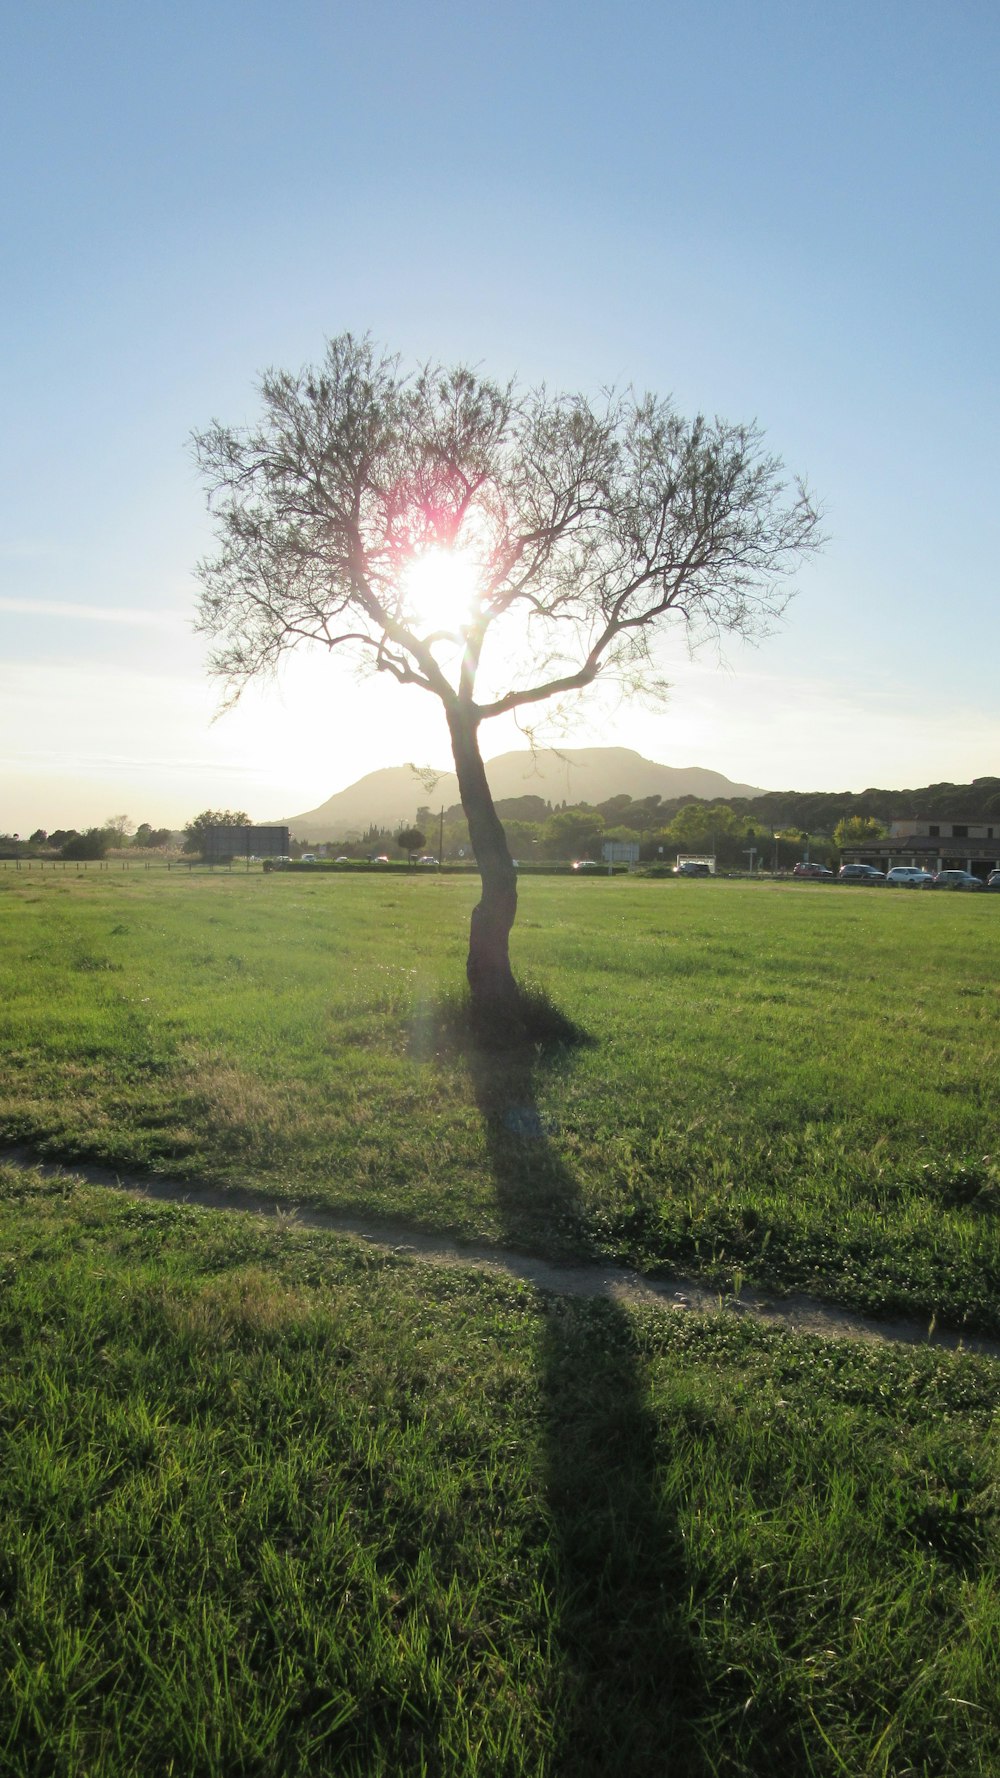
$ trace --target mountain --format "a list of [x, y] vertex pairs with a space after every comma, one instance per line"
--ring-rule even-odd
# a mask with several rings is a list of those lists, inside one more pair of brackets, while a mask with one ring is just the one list
[[[486, 771], [495, 800], [536, 795], [555, 805], [563, 802], [596, 804], [621, 793], [635, 799], [656, 794], [665, 800], [681, 798], [752, 798], [766, 793], [704, 768], [675, 768], [650, 761], [631, 749], [612, 747], [507, 752], [487, 762]], [[449, 807], [460, 801], [455, 772], [442, 771], [429, 791], [410, 765], [371, 772], [313, 810], [279, 818], [299, 840], [320, 840], [345, 837], [353, 830], [362, 831], [371, 825], [395, 830], [413, 821], [418, 806]]]

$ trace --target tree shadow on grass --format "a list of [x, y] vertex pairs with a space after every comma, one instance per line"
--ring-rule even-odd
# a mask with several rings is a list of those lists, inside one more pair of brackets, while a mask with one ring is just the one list
[[[562, 1666], [557, 1772], [635, 1778], [696, 1777], [704, 1771], [693, 1727], [704, 1706], [698, 1662], [690, 1628], [684, 1547], [658, 1488], [657, 1432], [647, 1397], [644, 1363], [630, 1314], [609, 1295], [600, 1299], [552, 1298], [547, 1301], [540, 1347], [548, 1499], [556, 1573], [552, 1614]], [[465, 1053], [486, 1136], [498, 1203], [511, 1238], [522, 1237], [531, 1198], [549, 1221], [554, 1217], [582, 1227], [582, 1207], [573, 1176], [547, 1136], [537, 1102], [537, 1071], [566, 1057], [566, 1047], [534, 1043], [497, 1050], [470, 1044]]]

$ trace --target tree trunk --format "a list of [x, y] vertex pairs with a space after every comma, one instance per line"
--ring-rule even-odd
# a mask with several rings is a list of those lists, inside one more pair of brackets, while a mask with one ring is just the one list
[[519, 1018], [519, 998], [509, 959], [509, 936], [517, 911], [517, 878], [502, 824], [496, 812], [479, 748], [477, 715], [467, 706], [456, 705], [447, 712], [461, 799], [482, 883], [482, 896], [471, 917], [467, 975], [475, 1009], [491, 1024], [504, 1025]]

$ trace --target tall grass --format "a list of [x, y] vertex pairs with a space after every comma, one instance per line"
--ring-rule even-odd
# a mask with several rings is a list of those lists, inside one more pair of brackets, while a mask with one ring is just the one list
[[865, 1774], [984, 1778], [1000, 1766], [995, 1684], [1000, 1635], [995, 1365], [966, 1356], [831, 1345], [745, 1324], [541, 1297], [521, 1287], [284, 1226], [138, 1202], [0, 1166], [0, 1671], [0, 1769], [16, 1778], [115, 1778], [166, 1773], [265, 1777], [423, 1773], [450, 1778], [616, 1778]]

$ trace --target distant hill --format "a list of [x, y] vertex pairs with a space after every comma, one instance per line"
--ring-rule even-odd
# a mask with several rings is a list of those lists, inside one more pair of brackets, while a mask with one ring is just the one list
[[[731, 781], [722, 774], [703, 768], [673, 768], [647, 759], [633, 750], [617, 747], [530, 751], [526, 749], [502, 754], [486, 764], [492, 793], [497, 801], [534, 795], [552, 804], [587, 802], [595, 805], [621, 793], [637, 798], [657, 795], [665, 800], [754, 798], [767, 794], [755, 787]], [[449, 807], [460, 800], [455, 772], [442, 771], [430, 792], [409, 765], [373, 771], [312, 810], [279, 818], [299, 840], [318, 840], [346, 837], [351, 830], [363, 831], [371, 825], [392, 829], [412, 822], [419, 806]]]

